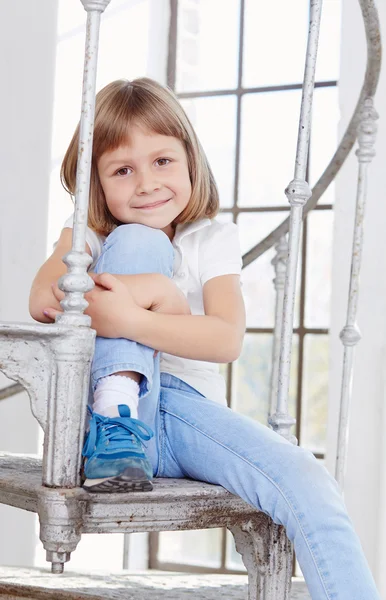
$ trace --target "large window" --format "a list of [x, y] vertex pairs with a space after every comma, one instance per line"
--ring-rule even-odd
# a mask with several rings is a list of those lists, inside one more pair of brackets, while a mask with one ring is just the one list
[[[196, 129], [215, 174], [221, 197], [221, 220], [231, 220], [238, 223], [243, 252], [247, 251], [262, 239], [288, 215], [289, 206], [283, 191], [293, 176], [297, 132], [309, 15], [309, 0], [278, 0], [273, 3], [256, 0], [171, 0], [171, 13], [168, 73], [168, 83], [176, 92]], [[332, 185], [304, 223], [297, 290], [290, 401], [290, 413], [298, 419], [295, 433], [301, 445], [313, 451], [318, 459], [323, 460], [326, 443], [330, 277], [334, 189]], [[228, 400], [232, 408], [266, 424], [269, 410], [269, 390], [275, 298], [273, 284], [273, 248], [245, 269], [242, 277], [247, 313], [247, 330], [243, 351], [238, 361], [223, 368], [228, 388]], [[340, 0], [325, 0], [317, 68], [308, 176], [311, 186], [317, 181], [337, 146], [338, 99], [337, 88], [340, 37]], [[151, 533], [150, 564], [152, 568], [192, 571], [239, 572], [243, 567], [229, 534], [222, 530]]]

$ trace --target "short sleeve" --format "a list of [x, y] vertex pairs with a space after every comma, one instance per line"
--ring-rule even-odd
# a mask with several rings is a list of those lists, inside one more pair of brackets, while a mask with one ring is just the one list
[[199, 271], [201, 284], [202, 286], [209, 280], [220, 275], [235, 274], [240, 275], [242, 267], [242, 257], [240, 245], [238, 228], [236, 224], [232, 223], [221, 223], [216, 221], [212, 221], [211, 227], [202, 230], [205, 236], [200, 244], [199, 255]]
[[[101, 254], [102, 250], [102, 246], [105, 238], [104, 238], [93, 231], [91, 228], [87, 227], [86, 232], [86, 242], [91, 250], [91, 254], [93, 261], [89, 269], [92, 270]], [[63, 229], [66, 228], [73, 228], [73, 224], [74, 214], [72, 214], [65, 222], [63, 225]], [[54, 248], [56, 244], [55, 242]]]

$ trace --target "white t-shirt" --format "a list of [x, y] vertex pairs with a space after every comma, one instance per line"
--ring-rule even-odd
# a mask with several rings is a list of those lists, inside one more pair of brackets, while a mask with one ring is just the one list
[[[203, 286], [209, 280], [215, 277], [228, 274], [241, 274], [242, 259], [237, 226], [233, 223], [222, 223], [214, 219], [205, 218], [199, 221], [185, 225], [177, 225], [175, 235], [172, 242], [175, 252], [173, 275], [173, 280], [185, 295], [188, 301], [192, 315], [204, 315], [203, 296]], [[187, 383], [208, 398], [226, 405], [226, 388], [224, 379], [219, 372], [219, 367], [216, 363], [200, 361], [177, 357], [166, 353], [161, 353], [160, 362], [160, 371], [174, 375]], [[100, 255], [105, 238], [87, 227], [86, 241], [90, 248], [93, 260], [90, 269], [92, 269]], [[73, 228], [73, 215], [65, 223], [63, 227]]]

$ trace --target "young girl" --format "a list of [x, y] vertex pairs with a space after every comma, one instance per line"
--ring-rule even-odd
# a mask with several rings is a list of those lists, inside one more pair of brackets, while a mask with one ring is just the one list
[[[97, 96], [86, 251], [94, 259], [89, 271], [97, 286], [86, 296], [97, 337], [91, 379], [93, 393], [90, 429], [84, 446], [86, 487], [90, 491], [151, 489], [151, 477], [188, 477], [223, 486], [284, 526], [292, 543], [313, 599], [374, 600], [379, 598], [357, 537], [345, 509], [337, 483], [308, 450], [294, 446], [268, 428], [229, 409], [226, 405], [224, 380], [219, 376], [217, 364], [235, 360], [240, 354], [245, 326], [245, 312], [240, 288], [241, 256], [236, 225], [214, 220], [219, 208], [217, 189], [206, 157], [185, 113], [172, 92], [147, 78], [130, 81], [117, 81], [107, 85]], [[31, 291], [30, 310], [34, 319], [50, 323], [60, 309], [62, 293], [54, 282], [67, 270], [61, 259], [71, 248], [72, 217], [66, 222], [54, 252], [37, 274]], [[62, 165], [62, 181], [69, 192], [74, 195], [78, 139], [77, 128]]]

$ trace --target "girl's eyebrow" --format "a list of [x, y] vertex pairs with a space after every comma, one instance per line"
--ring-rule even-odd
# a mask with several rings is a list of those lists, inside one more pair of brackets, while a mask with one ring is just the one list
[[[114, 159], [108, 162], [105, 166], [105, 168], [108, 168], [113, 165], [117, 164], [130, 163], [132, 159], [128, 158], [130, 157], [125, 156], [125, 157]], [[177, 150], [172, 148], [162, 148], [160, 149], [155, 151], [151, 153], [150, 152], [150, 156], [154, 156], [166, 153], [177, 153]]]

